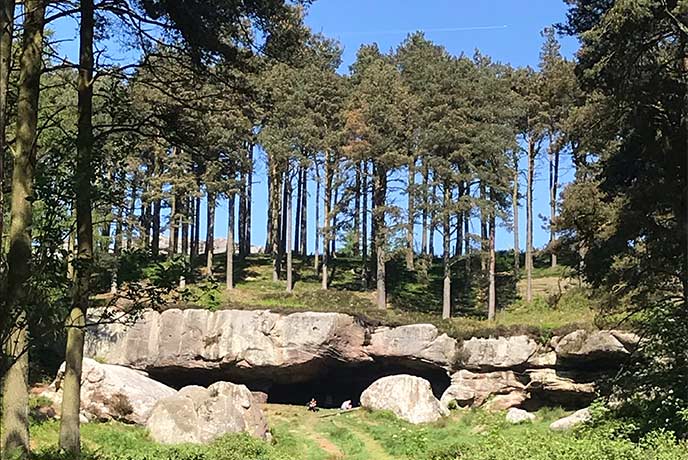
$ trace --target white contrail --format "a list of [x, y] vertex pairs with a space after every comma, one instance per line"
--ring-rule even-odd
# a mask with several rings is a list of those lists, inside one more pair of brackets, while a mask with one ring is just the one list
[[413, 29], [409, 29], [370, 31], [358, 31], [336, 32], [333, 34], [338, 35], [380, 35], [403, 34], [413, 33], [418, 31], [428, 33], [457, 32], [473, 31], [492, 30], [506, 29], [509, 25], [488, 25], [486, 26], [453, 27], [449, 28], [435, 28], [425, 29], [421, 28]]

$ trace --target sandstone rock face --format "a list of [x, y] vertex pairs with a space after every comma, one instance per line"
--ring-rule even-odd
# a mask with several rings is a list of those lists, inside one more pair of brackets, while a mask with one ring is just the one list
[[529, 378], [528, 388], [533, 394], [556, 403], [565, 404], [572, 404], [580, 406], [588, 404], [594, 400], [596, 396], [596, 391], [595, 384], [590, 382], [586, 383], [577, 383], [572, 377], [570, 373], [553, 369], [539, 369], [526, 371]]
[[381, 327], [374, 330], [371, 336], [370, 343], [365, 349], [366, 353], [373, 357], [394, 357], [415, 359], [437, 364], [443, 367], [451, 367], [457, 360], [457, 341], [444, 334], [440, 335], [435, 325], [425, 324], [417, 324], [393, 328]]
[[448, 413], [434, 396], [429, 382], [421, 378], [409, 375], [394, 375], [379, 379], [366, 389], [361, 396], [361, 406], [367, 408], [375, 410], [390, 410], [400, 418], [415, 424], [432, 422], [437, 420]]
[[569, 430], [575, 427], [583, 424], [591, 419], [591, 415], [589, 409], [585, 408], [575, 412], [568, 416], [560, 419], [550, 424], [549, 429], [556, 431], [564, 431]]
[[535, 420], [535, 415], [524, 410], [516, 408], [512, 408], [508, 410], [506, 416], [506, 420], [510, 423], [514, 424], [518, 424]]
[[441, 397], [441, 402], [445, 408], [453, 401], [460, 407], [464, 407], [468, 406], [477, 407], [483, 405], [490, 397], [498, 395], [508, 395], [512, 393], [521, 393], [525, 394], [525, 385], [518, 380], [513, 371], [502, 371], [483, 373], [476, 373], [466, 370], [461, 370], [452, 375], [451, 380], [451, 384]]
[[485, 408], [490, 411], [502, 411], [513, 408], [516, 408], [522, 405], [529, 397], [528, 393], [521, 391], [515, 391], [502, 395], [496, 395], [486, 403]]
[[478, 370], [482, 371], [517, 368], [525, 366], [529, 359], [535, 355], [539, 347], [535, 341], [526, 336], [515, 336], [511, 337], [487, 338], [471, 338], [463, 343], [460, 353], [460, 367], [472, 370]]
[[[120, 366], [99, 363], [94, 360], [86, 358], [83, 362], [82, 373], [81, 402], [81, 412], [87, 419], [104, 421], [113, 419], [142, 424], [146, 422], [153, 408], [158, 401], [176, 394], [175, 390], [149, 378], [145, 373]], [[63, 363], [56, 378], [44, 395], [54, 401], [56, 407], [60, 407], [62, 399], [62, 391], [61, 387], [64, 376], [65, 364]]]
[[[588, 362], [619, 362], [630, 353], [623, 343], [615, 336], [613, 331], [598, 331], [590, 332], [583, 330], [577, 330], [561, 338], [556, 345], [555, 350], [559, 361], [573, 363]], [[626, 340], [631, 340], [625, 333], [618, 336]]]
[[297, 313], [285, 316], [265, 311], [248, 311], [228, 310], [213, 312], [202, 310], [181, 310], [173, 309], [160, 313], [149, 311], [131, 327], [103, 327], [90, 331], [87, 341], [87, 355], [100, 357], [111, 363], [126, 365], [141, 369], [168, 368], [202, 369], [229, 369], [238, 373], [243, 369], [259, 370], [263, 368], [303, 367], [304, 373], [286, 372], [282, 375], [285, 379], [303, 377], [309, 368], [325, 360], [338, 360], [348, 362], [362, 362], [370, 359], [363, 351], [365, 331], [351, 316], [334, 313]]
[[226, 382], [217, 382], [207, 388], [196, 386], [183, 387], [176, 395], [160, 400], [154, 408], [146, 425], [155, 441], [165, 444], [192, 443], [207, 443], [227, 433], [246, 432], [256, 437], [268, 438], [267, 422], [259, 406], [253, 399], [251, 392], [243, 385], [237, 385]]

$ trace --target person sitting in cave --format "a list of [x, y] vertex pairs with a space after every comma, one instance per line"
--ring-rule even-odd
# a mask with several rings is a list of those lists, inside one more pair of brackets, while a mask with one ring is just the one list
[[352, 401], [350, 400], [346, 400], [341, 404], [340, 409], [344, 411], [353, 409]]
[[309, 411], [316, 412], [319, 410], [317, 406], [317, 402], [315, 398], [312, 398], [308, 404], [307, 407]]

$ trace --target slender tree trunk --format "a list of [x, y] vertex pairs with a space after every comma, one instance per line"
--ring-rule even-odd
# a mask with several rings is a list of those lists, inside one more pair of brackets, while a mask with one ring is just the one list
[[[481, 270], [484, 274], [488, 268], [488, 254], [489, 250], [488, 231], [488, 219], [483, 204], [480, 209], [481, 247], [481, 252], [480, 256], [481, 260]], [[480, 197], [483, 203], [487, 201], [486, 188], [482, 180], [479, 187], [480, 193]]]
[[369, 277], [368, 272], [368, 166], [366, 161], [362, 161], [361, 165], [362, 169], [362, 182], [361, 186], [362, 200], [361, 229], [360, 233], [361, 237], [361, 260], [362, 264], [361, 271], [361, 279], [362, 289], [368, 289], [368, 281]]
[[216, 202], [217, 198], [215, 192], [208, 192], [207, 197], [207, 222], [206, 245], [206, 272], [208, 276], [213, 276], [214, 254], [214, 240], [215, 218]]
[[319, 167], [316, 160], [315, 164], [316, 178], [316, 187], [315, 210], [315, 231], [314, 233], [315, 237], [314, 260], [314, 268], [317, 273], [319, 266], [319, 256], [320, 228], [320, 189], [321, 187], [319, 173]]
[[429, 221], [428, 217], [429, 205], [429, 198], [428, 194], [429, 188], [429, 168], [426, 160], [423, 163], [423, 186], [422, 193], [423, 197], [422, 210], [422, 246], [421, 251], [423, 255], [428, 254], [428, 227]]
[[290, 293], [293, 288], [293, 282], [292, 278], [293, 274], [292, 259], [292, 240], [293, 242], [292, 234], [293, 230], [292, 225], [292, 188], [291, 179], [287, 176], [286, 181], [285, 193], [286, 197], [286, 223], [285, 221], [286, 232], [286, 291]]
[[284, 261], [284, 256], [286, 252], [286, 240], [287, 236], [286, 221], [287, 195], [287, 183], [290, 178], [290, 168], [288, 163], [282, 176], [280, 216], [280, 246], [279, 244], [280, 261]]
[[248, 161], [249, 168], [247, 172], [246, 189], [246, 204], [244, 226], [244, 245], [243, 256], [247, 256], [250, 255], [251, 249], [251, 231], [252, 209], [252, 188], [253, 166], [253, 144], [249, 142]]
[[[331, 202], [331, 212], [332, 216], [331, 220], [330, 241], [330, 246], [331, 246], [329, 254], [331, 260], [334, 260], [336, 257], [336, 239], [337, 235], [338, 223], [337, 219], [340, 207], [339, 206], [339, 188], [335, 185], [333, 189], [333, 199]], [[336, 185], [337, 182], [333, 176], [333, 181]]]
[[231, 193], [228, 199], [228, 224], [226, 254], [226, 288], [229, 292], [234, 288], [234, 284], [233, 280], [234, 272], [233, 260], [234, 256], [234, 238], [235, 216], [235, 194]]
[[309, 167], [305, 166], [302, 169], [302, 179], [301, 200], [301, 212], [300, 217], [301, 221], [299, 224], [301, 234], [300, 239], [301, 246], [298, 252], [305, 258], [307, 255], [307, 210], [308, 196], [307, 189], [308, 179], [307, 175]]
[[375, 233], [375, 245], [377, 274], [376, 278], [377, 284], [377, 305], [379, 309], [387, 309], [386, 294], [386, 243], [387, 231], [385, 227], [385, 213], [387, 182], [387, 172], [386, 168], [380, 165], [375, 166], [374, 196], [375, 210], [373, 214]]
[[[463, 211], [456, 213], [456, 234], [455, 255], [458, 257], [462, 256], [463, 252], [462, 250], [463, 242]], [[458, 199], [460, 202], [464, 195], [465, 189], [463, 182], [460, 182], [458, 188]]]
[[14, 28], [14, 20], [15, 0], [1, 0], [0, 3], [0, 254], [4, 254], [4, 227], [5, 205], [4, 193], [5, 175], [4, 169], [6, 136], [7, 114], [7, 102], [11, 65], [13, 32]]
[[301, 230], [301, 214], [303, 206], [302, 201], [303, 176], [302, 172], [304, 167], [301, 164], [297, 169], [297, 188], [296, 197], [297, 201], [296, 208], [296, 228], [294, 232], [294, 252], [298, 255], [300, 251], [301, 246], [301, 242], [300, 240], [302, 231]]
[[449, 210], [451, 207], [451, 186], [446, 180], [444, 184], [443, 211], [443, 267], [444, 271], [443, 284], [443, 298], [442, 319], [448, 319], [451, 315], [451, 278], [450, 255], [450, 239], [451, 235], [450, 222], [450, 215]]
[[67, 322], [67, 341], [65, 359], [65, 374], [63, 382], [63, 396], [60, 429], [60, 448], [76, 457], [80, 457], [80, 432], [79, 421], [81, 380], [86, 318], [90, 292], [90, 281], [93, 259], [93, 241], [91, 187], [93, 176], [93, 150], [94, 142], [92, 121], [93, 83], [93, 42], [95, 21], [93, 0], [81, 0], [80, 5], [80, 46], [79, 73], [77, 82], [78, 94], [78, 113], [76, 183], [77, 245], [78, 249], [76, 269], [75, 290], [72, 309]]
[[271, 162], [271, 201], [270, 205], [271, 211], [271, 240], [273, 260], [273, 281], [279, 281], [281, 269], [280, 233], [280, 192], [281, 188], [280, 179], [280, 174], [278, 170], [277, 162], [273, 159]]
[[156, 198], [153, 203], [152, 239], [151, 244], [152, 253], [154, 256], [158, 256], [160, 248], [160, 237], [161, 227], [160, 223], [161, 215], [161, 198]]
[[552, 139], [550, 139], [550, 151], [549, 155], [550, 167], [550, 228], [549, 249], [551, 252], [551, 267], [557, 267], [557, 255], [554, 250], [554, 244], [556, 237], [555, 231], [553, 223], [556, 217], [557, 207], [558, 174], [559, 166], [559, 151], [552, 148]]
[[199, 255], [200, 251], [200, 230], [201, 202], [201, 197], [197, 196], [194, 201], [195, 201], [194, 208], [194, 228], [192, 240], [192, 260], [197, 259]]
[[246, 171], [242, 170], [240, 173], [240, 182], [238, 210], [238, 224], [237, 243], [239, 255], [242, 259], [245, 256], [244, 248], [245, 250], [246, 226], [245, 222], [247, 205], [246, 201], [247, 197], [247, 179]]
[[324, 206], [323, 247], [322, 276], [322, 289], [326, 290], [328, 287], [328, 267], [330, 260], [331, 249], [330, 242], [332, 229], [330, 226], [332, 210], [331, 208], [332, 198], [332, 189], [333, 175], [331, 158], [331, 154], [327, 151], [325, 158], [325, 179], [324, 202]]
[[361, 233], [360, 235], [361, 199], [361, 177], [362, 173], [361, 168], [361, 162], [357, 162], [355, 169], [354, 196], [353, 234], [353, 257], [360, 257], [360, 241]]
[[414, 156], [408, 166], [407, 209], [407, 213], [406, 246], [406, 266], [407, 270], [412, 271], [414, 270], [414, 236], [415, 214], [415, 179], [416, 169], [415, 165], [416, 159]]
[[24, 0], [25, 13], [17, 111], [16, 143], [13, 161], [11, 199], [11, 213], [9, 239], [7, 292], [9, 296], [8, 311], [1, 312], [3, 321], [8, 320], [9, 337], [5, 337], [5, 330], [1, 331], [6, 354], [10, 363], [0, 362], [4, 376], [2, 391], [2, 418], [0, 426], [0, 447], [4, 459], [27, 459], [29, 452], [29, 420], [28, 407], [29, 403], [27, 319], [26, 307], [29, 293], [26, 284], [31, 272], [31, 237], [35, 147], [39, 102], [40, 80], [42, 68], [43, 35], [45, 6], [42, 0]]
[[177, 211], [178, 203], [178, 198], [176, 195], [172, 195], [172, 200], [170, 214], [170, 233], [168, 247], [169, 245], [168, 252], [170, 256], [176, 255], [178, 244], [178, 209]]
[[185, 257], [190, 254], [189, 247], [189, 236], [190, 208], [191, 202], [189, 196], [183, 196], [182, 200], [183, 208], [181, 214], [181, 252]]
[[[463, 222], [464, 226], [464, 230], [463, 234], [464, 238], [466, 261], [466, 273], [469, 275], [471, 272], [472, 257], [472, 253], [470, 237], [470, 223], [471, 213], [469, 209], [464, 212], [464, 220]], [[466, 182], [465, 187], [465, 194], [470, 197], [470, 184]]]
[[[489, 276], [488, 299], [488, 320], [494, 321], [496, 316], [496, 285], [495, 272], [496, 260], [495, 243], [496, 229], [495, 227], [496, 221], [493, 209], [489, 219]], [[491, 189], [490, 192], [490, 198], [494, 206], [494, 195]]]
[[[428, 248], [429, 254], [433, 259], [435, 254], [434, 247], [434, 237], [435, 229], [437, 224], [436, 219], [436, 213], [434, 209], [431, 209], [429, 215], [429, 222], [428, 237], [429, 239], [428, 244]], [[437, 185], [435, 179], [432, 188], [432, 199], [437, 196]]]
[[534, 174], [535, 146], [534, 139], [529, 139], [528, 158], [527, 179], [526, 218], [527, 222], [526, 229], [526, 266], [527, 278], [526, 301], [531, 302], [533, 298], [532, 291], [533, 248], [533, 188]]
[[520, 268], [520, 252], [519, 229], [519, 184], [520, 176], [519, 174], [518, 155], [515, 151], [514, 156], [514, 173], [512, 194], [513, 216], [514, 255], [514, 276], [518, 279]]
[[134, 248], [133, 240], [134, 240], [135, 221], [136, 221], [135, 215], [136, 209], [136, 202], [138, 198], [138, 185], [139, 179], [137, 174], [134, 174], [132, 179], [131, 192], [131, 197], [130, 201], [127, 215], [126, 238], [126, 247], [128, 251]]

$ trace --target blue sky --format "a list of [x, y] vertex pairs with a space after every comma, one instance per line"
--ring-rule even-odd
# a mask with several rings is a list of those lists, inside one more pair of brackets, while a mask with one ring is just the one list
[[[310, 6], [306, 22], [314, 31], [339, 40], [344, 49], [343, 63], [339, 71], [346, 73], [360, 45], [376, 42], [383, 51], [395, 49], [408, 34], [419, 30], [424, 31], [427, 38], [446, 47], [454, 56], [463, 53], [470, 55], [477, 49], [496, 60], [516, 66], [537, 66], [542, 41], [540, 33], [544, 28], [565, 19], [566, 7], [562, 0], [320, 0]], [[256, 168], [252, 207], [253, 213], [252, 244], [261, 246], [265, 240], [265, 215], [267, 203], [267, 188], [263, 153], [256, 152]], [[535, 185], [534, 216], [549, 215], [546, 158], [541, 158]], [[66, 39], [60, 47], [66, 55], [75, 55], [76, 41], [75, 21], [67, 21], [55, 25], [57, 38]], [[217, 211], [216, 231], [220, 237], [226, 235], [227, 203], [221, 202]], [[501, 249], [513, 247], [513, 236], [506, 227], [499, 227], [497, 233], [497, 247]], [[535, 219], [535, 246], [543, 246], [548, 241], [548, 231], [544, 229], [540, 219]], [[311, 183], [309, 210], [309, 250], [314, 248], [313, 211], [314, 187]], [[565, 37], [561, 39], [563, 55], [570, 57], [576, 52], [577, 44], [573, 39]], [[570, 159], [563, 157], [560, 174], [562, 182], [570, 181], [573, 174]], [[521, 248], [524, 248], [525, 225], [525, 211], [521, 202]], [[202, 220], [202, 232], [206, 226], [204, 214]], [[392, 200], [398, 201], [399, 196], [391, 196]], [[440, 236], [436, 238], [438, 248]]]

